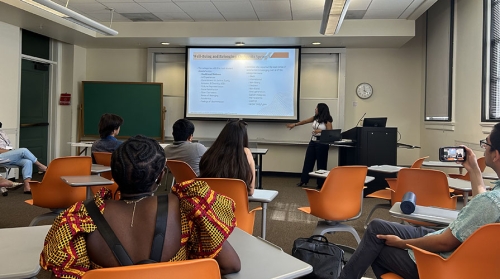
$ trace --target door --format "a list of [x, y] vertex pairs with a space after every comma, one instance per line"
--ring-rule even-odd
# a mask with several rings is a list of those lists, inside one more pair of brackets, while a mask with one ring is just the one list
[[20, 135], [20, 140], [19, 147], [24, 147], [29, 149], [38, 159], [42, 164], [47, 164], [48, 136], [48, 110], [49, 88], [49, 65], [37, 62], [22, 60], [21, 85]]

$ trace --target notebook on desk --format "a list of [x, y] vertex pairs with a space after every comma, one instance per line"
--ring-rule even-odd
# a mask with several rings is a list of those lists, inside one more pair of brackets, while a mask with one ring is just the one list
[[333, 142], [340, 141], [341, 139], [341, 129], [335, 129], [331, 130], [324, 130], [321, 132], [320, 143], [331, 144], [335, 143]]

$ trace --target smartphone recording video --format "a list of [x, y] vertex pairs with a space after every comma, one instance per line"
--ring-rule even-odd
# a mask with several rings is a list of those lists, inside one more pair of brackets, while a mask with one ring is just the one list
[[465, 148], [461, 147], [443, 147], [439, 149], [439, 160], [443, 162], [452, 162], [461, 161], [459, 162], [465, 161], [466, 157], [466, 153]]

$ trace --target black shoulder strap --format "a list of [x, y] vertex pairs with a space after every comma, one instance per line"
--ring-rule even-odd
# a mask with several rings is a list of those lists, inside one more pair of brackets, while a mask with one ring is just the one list
[[109, 225], [99, 210], [93, 199], [88, 199], [84, 204], [90, 216], [94, 222], [97, 228], [102, 236], [121, 266], [133, 265], [133, 262], [121, 243], [118, 239]]
[[150, 259], [157, 262], [161, 262], [161, 259], [164, 242], [168, 215], [168, 194], [166, 195], [162, 195], [157, 197], [157, 211], [155, 229], [150, 255]]

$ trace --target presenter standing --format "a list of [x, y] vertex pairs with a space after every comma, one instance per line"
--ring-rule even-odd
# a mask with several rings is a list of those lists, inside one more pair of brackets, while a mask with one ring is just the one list
[[[316, 162], [317, 166], [317, 169], [327, 169], [328, 153], [329, 145], [318, 143], [321, 135], [321, 131], [326, 130], [331, 130], [333, 120], [328, 107], [325, 103], [318, 103], [317, 107], [316, 107], [314, 116], [296, 123], [291, 123], [286, 125], [290, 130], [297, 126], [312, 123], [312, 136], [307, 148], [301, 176], [301, 180], [296, 186], [306, 186], [309, 181], [309, 174], [313, 169]], [[321, 188], [325, 179], [317, 178], [317, 187]]]

